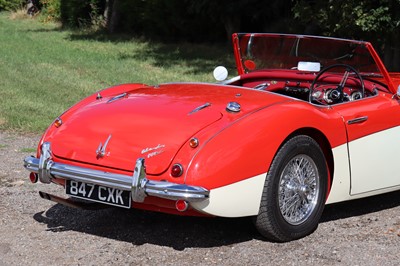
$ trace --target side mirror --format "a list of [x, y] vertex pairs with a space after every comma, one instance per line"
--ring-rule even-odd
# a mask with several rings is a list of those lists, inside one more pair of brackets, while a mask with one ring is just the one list
[[214, 78], [218, 81], [224, 81], [228, 76], [228, 71], [225, 67], [221, 66], [219, 66], [214, 69], [213, 74]]

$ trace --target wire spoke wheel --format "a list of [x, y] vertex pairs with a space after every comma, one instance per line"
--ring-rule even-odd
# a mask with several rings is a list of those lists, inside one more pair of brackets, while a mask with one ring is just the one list
[[316, 141], [310, 137], [305, 135], [299, 135], [293, 137], [285, 142], [275, 155], [266, 178], [262, 197], [259, 212], [254, 221], [259, 232], [265, 237], [273, 241], [284, 242], [294, 240], [311, 234], [317, 227], [324, 208], [326, 198], [328, 179], [328, 171], [327, 164], [324, 153]]
[[282, 215], [289, 224], [296, 225], [300, 224], [308, 218], [315, 208], [318, 194], [318, 187], [319, 183], [318, 170], [313, 160], [308, 155], [298, 155], [289, 161], [282, 173], [280, 178], [279, 193], [279, 207]]

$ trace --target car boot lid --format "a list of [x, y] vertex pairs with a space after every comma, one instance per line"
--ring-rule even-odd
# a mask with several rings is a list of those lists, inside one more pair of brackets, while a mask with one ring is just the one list
[[[145, 158], [147, 162], [147, 173], [152, 174], [161, 174], [168, 168], [179, 149], [196, 133], [219, 120], [226, 114], [232, 120], [266, 104], [282, 101], [282, 97], [270, 96], [260, 97], [260, 93], [233, 87], [229, 89], [214, 84], [168, 84], [152, 87], [148, 87], [103, 98], [92, 102], [67, 115], [67, 119], [51, 136], [53, 156], [79, 162], [132, 171], [137, 158]], [[261, 98], [255, 101], [255, 97]]]

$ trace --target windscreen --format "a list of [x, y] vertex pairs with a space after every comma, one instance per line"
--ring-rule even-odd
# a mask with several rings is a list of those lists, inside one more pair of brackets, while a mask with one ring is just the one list
[[382, 75], [369, 51], [365, 42], [339, 39], [298, 35], [262, 34], [238, 34], [238, 46], [240, 58], [240, 63], [246, 73], [260, 70], [273, 69], [297, 69], [299, 62], [308, 62], [319, 63], [322, 68], [335, 64], [349, 64], [361, 73], [372, 75]]

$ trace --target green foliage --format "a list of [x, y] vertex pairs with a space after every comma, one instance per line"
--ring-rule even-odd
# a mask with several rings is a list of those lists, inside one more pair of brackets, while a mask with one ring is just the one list
[[44, 22], [51, 22], [60, 21], [61, 17], [61, 0], [41, 0], [42, 7], [40, 19]]
[[0, 12], [1, 10], [10, 11], [15, 11], [18, 9], [19, 9], [25, 5], [25, 1], [23, 0], [0, 0]]
[[61, 14], [61, 20], [64, 26], [77, 27], [87, 24], [90, 19], [90, 1], [72, 0], [64, 1], [66, 0], [61, 0], [61, 4], [60, 8]]
[[301, 22], [306, 27], [312, 25], [318, 27], [322, 34], [330, 36], [335, 35], [335, 36], [355, 38], [364, 38], [373, 34], [379, 33], [379, 34], [392, 32], [399, 25], [400, 19], [400, 14], [393, 10], [399, 10], [400, 6], [399, 1], [381, 0], [366, 0], [362, 1], [356, 0], [335, 0], [321, 1], [297, 0], [293, 8], [294, 18]]
[[[284, 22], [288, 17], [286, 13], [291, 0], [273, 0], [268, 2], [257, 0], [235, 0], [231, 1], [225, 0], [219, 1], [201, 0], [91, 0], [40, 0], [39, 6], [41, 10], [40, 19], [44, 22], [60, 21], [64, 27], [106, 29], [110, 32], [123, 32], [135, 36], [143, 36], [166, 41], [174, 41], [181, 40], [195, 42], [199, 41], [206, 42], [215, 41], [230, 40], [230, 34], [234, 31], [279, 31], [282, 25], [287, 26]], [[26, 0], [0, 0], [0, 9], [11, 9], [11, 3], [24, 2]]]
[[[256, 0], [138, 0], [40, 0], [42, 6], [41, 17], [42, 21], [61, 21], [64, 27], [91, 27], [97, 29], [107, 28], [111, 33], [120, 32], [127, 33], [133, 36], [143, 36], [168, 41], [185, 40], [194, 42], [201, 41], [214, 41], [227, 40], [232, 32], [294, 32], [363, 39], [371, 39], [370, 36], [377, 36], [383, 39], [397, 31], [400, 24], [400, 0], [328, 0], [324, 1], [310, 0], [272, 0], [266, 1]], [[0, 0], [0, 10], [14, 10], [23, 4], [26, 0]]]
[[135, 35], [141, 35], [157, 39], [161, 39], [167, 41], [183, 40], [188, 41], [195, 41], [202, 40], [210, 41], [215, 40], [224, 36], [224, 32], [223, 25], [217, 24], [206, 14], [199, 14], [189, 8], [189, 4], [185, 1], [179, 0], [171, 0], [167, 1], [163, 0], [135, 0], [127, 1], [119, 0], [119, 4], [116, 11], [120, 17], [118, 21], [118, 31], [123, 32], [129, 32]]
[[390, 26], [391, 18], [389, 12], [389, 8], [382, 6], [376, 7], [375, 9], [365, 8], [365, 4], [360, 3], [360, 5], [355, 7], [354, 11], [355, 15], [355, 19], [354, 22], [362, 31], [367, 32], [378, 32], [383, 30]]
[[372, 42], [381, 55], [387, 68], [391, 71], [400, 71], [400, 66], [398, 62], [400, 57], [400, 38], [398, 32], [398, 28], [400, 24], [400, 0], [330, 0], [326, 1], [306, 0], [297, 0], [293, 8], [294, 18], [304, 25], [306, 34], [333, 36], [345, 38], [363, 39]]
[[86, 1], [78, 0], [41, 0], [42, 9], [41, 12], [41, 20], [45, 22], [54, 22], [58, 21], [62, 22], [63, 26], [66, 27], [76, 28], [78, 27], [85, 28], [92, 25], [97, 26], [104, 26], [104, 18], [101, 13], [104, 9], [105, 0], [84, 0]]
[[233, 32], [246, 31], [277, 31], [283, 27], [290, 31], [292, 27], [283, 22], [288, 18], [287, 7], [291, 4], [291, 0], [275, 0], [266, 2], [258, 0], [224, 0], [220, 1], [204, 0], [171, 0], [167, 1], [163, 0], [113, 0], [118, 1], [118, 5], [113, 6], [119, 17], [117, 27], [119, 31], [133, 33], [136, 35], [143, 35], [147, 37], [158, 38], [165, 40], [212, 41], [230, 40], [230, 36]]

